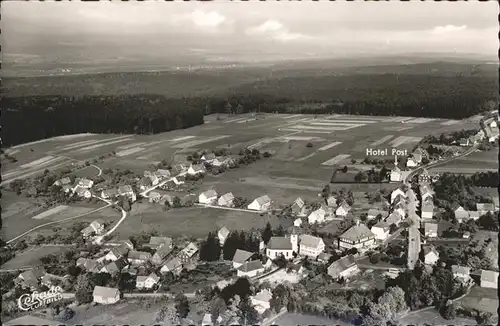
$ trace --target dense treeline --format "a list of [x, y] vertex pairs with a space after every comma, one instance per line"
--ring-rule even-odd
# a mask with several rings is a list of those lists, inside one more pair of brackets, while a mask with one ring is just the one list
[[142, 134], [163, 132], [203, 124], [204, 107], [198, 102], [187, 99], [170, 99], [157, 95], [123, 95], [119, 96], [86, 96], [82, 97], [52, 96], [13, 97], [3, 98], [2, 127], [4, 145], [13, 145], [61, 135], [83, 133], [133, 133]]

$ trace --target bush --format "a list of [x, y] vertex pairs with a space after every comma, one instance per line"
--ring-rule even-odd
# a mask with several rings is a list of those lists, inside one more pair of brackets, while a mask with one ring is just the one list
[[306, 147], [310, 147], [309, 148], [313, 147], [313, 144], [310, 142], [309, 141], [306, 145]]
[[379, 255], [375, 254], [371, 256], [370, 257], [369, 259], [372, 264], [377, 264], [380, 260], [380, 259]]

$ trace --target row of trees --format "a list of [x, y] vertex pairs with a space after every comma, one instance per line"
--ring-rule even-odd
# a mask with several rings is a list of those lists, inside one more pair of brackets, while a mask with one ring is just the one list
[[468, 129], [466, 130], [455, 131], [450, 133], [442, 133], [438, 136], [432, 135], [428, 135], [423, 138], [420, 142], [420, 144], [429, 144], [446, 145], [450, 145], [454, 142], [459, 140], [463, 138], [468, 138], [478, 133], [480, 129]]
[[132, 95], [72, 97], [55, 95], [48, 96], [8, 97], [3, 99], [3, 106], [10, 109], [2, 111], [2, 118], [10, 123], [3, 125], [3, 144], [9, 146], [61, 135], [83, 133], [131, 133], [146, 134], [164, 132], [203, 124], [204, 107], [199, 103], [186, 99], [170, 99], [157, 95]]

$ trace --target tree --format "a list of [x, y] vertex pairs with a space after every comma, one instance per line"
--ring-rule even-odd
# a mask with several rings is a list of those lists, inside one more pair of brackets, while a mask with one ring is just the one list
[[80, 274], [77, 278], [75, 286], [75, 297], [77, 301], [81, 304], [85, 303], [89, 303], [93, 301], [93, 288], [91, 284], [89, 274]]
[[288, 301], [290, 297], [290, 291], [288, 287], [284, 284], [278, 284], [272, 291], [272, 297], [270, 301], [270, 306], [276, 313], [280, 312], [280, 310], [288, 305]]
[[178, 293], [174, 299], [176, 312], [177, 314], [179, 319], [183, 319], [186, 318], [190, 311], [189, 302], [187, 298], [184, 294]]
[[306, 145], [306, 147], [310, 148], [314, 146], [313, 145], [311, 142], [308, 142]]
[[367, 178], [367, 176], [365, 172], [361, 171], [359, 172], [355, 175], [354, 179], [356, 183], [359, 183], [366, 180]]
[[208, 235], [206, 240], [201, 244], [199, 256], [202, 261], [215, 261], [219, 260], [220, 256], [220, 245], [219, 240], [218, 238], [214, 232], [210, 232]]
[[172, 204], [173, 208], [178, 208], [182, 207], [182, 204], [180, 198], [176, 196], [174, 196], [172, 200]]
[[275, 229], [274, 235], [279, 237], [284, 236], [286, 232], [285, 231], [283, 225], [280, 224], [276, 230]]
[[68, 274], [74, 277], [76, 277], [80, 274], [81, 270], [82, 269], [78, 266], [74, 265], [70, 265], [68, 268]]
[[272, 227], [270, 223], [271, 222], [267, 222], [265, 228], [262, 233], [262, 239], [264, 243], [265, 244], [267, 245], [270, 239], [273, 235]]
[[225, 301], [221, 297], [217, 296], [212, 301], [210, 305], [210, 311], [213, 325], [214, 324], [215, 325], [219, 316], [223, 314], [226, 309], [226, 305]]
[[450, 302], [445, 303], [440, 310], [440, 313], [443, 318], [447, 320], [452, 320], [456, 318], [457, 312], [457, 308], [455, 304]]
[[241, 325], [254, 325], [258, 324], [259, 320], [259, 315], [255, 308], [252, 305], [248, 297], [245, 297], [240, 300], [238, 307], [240, 311], [239, 317]]
[[347, 173], [348, 169], [347, 166], [345, 166], [342, 168], [342, 172], [344, 173]]

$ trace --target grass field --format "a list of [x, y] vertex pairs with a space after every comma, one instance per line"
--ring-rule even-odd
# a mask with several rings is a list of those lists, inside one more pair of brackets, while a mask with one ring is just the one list
[[40, 258], [46, 255], [51, 254], [58, 254], [67, 251], [71, 249], [71, 247], [49, 246], [44, 247], [29, 248], [21, 252], [17, 252], [15, 257], [1, 266], [2, 269], [12, 269], [21, 268], [29, 266], [33, 266], [38, 263]]
[[463, 306], [485, 312], [489, 312], [496, 315], [499, 302], [498, 301], [498, 295], [496, 289], [482, 288], [475, 286], [467, 296], [463, 298], [458, 301]]

